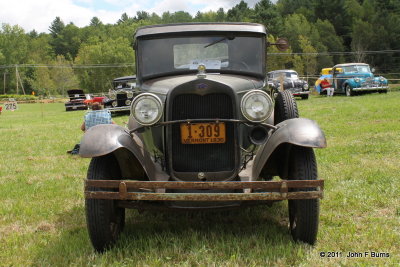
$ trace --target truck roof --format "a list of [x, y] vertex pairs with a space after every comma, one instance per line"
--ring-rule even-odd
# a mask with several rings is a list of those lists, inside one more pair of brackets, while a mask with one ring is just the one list
[[188, 33], [192, 34], [200, 31], [203, 35], [205, 32], [209, 33], [216, 33], [231, 32], [253, 34], [261, 34], [266, 35], [266, 29], [264, 25], [260, 24], [253, 23], [233, 22], [231, 23], [225, 22], [223, 23], [191, 23], [169, 24], [156, 25], [146, 26], [138, 28], [135, 34], [135, 37], [138, 38], [146, 36], [159, 35], [167, 35], [175, 33], [183, 34]]

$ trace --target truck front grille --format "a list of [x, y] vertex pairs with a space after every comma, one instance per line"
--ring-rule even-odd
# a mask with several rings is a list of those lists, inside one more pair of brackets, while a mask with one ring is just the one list
[[[176, 124], [172, 126], [172, 167], [175, 172], [207, 172], [230, 171], [234, 169], [235, 161], [235, 152], [234, 123], [226, 123], [226, 143], [222, 144], [181, 144], [180, 125]], [[194, 94], [187, 94], [177, 95], [172, 101], [172, 120], [195, 119], [230, 119], [234, 118], [234, 113], [231, 96], [220, 93], [214, 93], [202, 96]]]

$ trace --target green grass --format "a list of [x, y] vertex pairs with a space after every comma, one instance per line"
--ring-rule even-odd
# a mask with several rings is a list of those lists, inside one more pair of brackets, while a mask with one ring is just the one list
[[[400, 181], [399, 177], [400, 135], [400, 91], [385, 93], [350, 97], [336, 96], [332, 98], [313, 96], [308, 100], [298, 100], [300, 116], [316, 120], [324, 131], [328, 142], [328, 148], [316, 150], [320, 178], [325, 179], [325, 196], [321, 203], [320, 227], [317, 246], [313, 247], [293, 242], [288, 232], [287, 206], [285, 202], [278, 203], [269, 208], [264, 206], [227, 212], [197, 213], [169, 213], [128, 211], [126, 230], [115, 248], [103, 254], [94, 253], [89, 240], [85, 223], [83, 185], [89, 160], [66, 154], [83, 135], [79, 129], [85, 112], [65, 112], [63, 103], [21, 104], [16, 112], [3, 111], [0, 119], [0, 266], [231, 266], [339, 266], [396, 265], [400, 260], [399, 252], [400, 236]], [[389, 252], [390, 258], [346, 258], [345, 253], [350, 252]], [[335, 251], [343, 253], [341, 258], [320, 258], [321, 252]], [[116, 122], [121, 125], [127, 120], [127, 116], [115, 117]]]

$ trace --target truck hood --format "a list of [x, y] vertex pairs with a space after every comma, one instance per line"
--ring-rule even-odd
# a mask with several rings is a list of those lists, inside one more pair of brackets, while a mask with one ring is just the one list
[[142, 91], [147, 92], [163, 95], [167, 95], [169, 91], [180, 85], [193, 82], [197, 80], [200, 87], [202, 83], [216, 82], [227, 86], [237, 93], [242, 91], [246, 91], [254, 89], [258, 89], [262, 88], [264, 84], [263, 80], [252, 77], [239, 75], [215, 74], [207, 74], [205, 78], [198, 78], [197, 75], [184, 75], [164, 77], [155, 79], [149, 80], [143, 83], [142, 87]]

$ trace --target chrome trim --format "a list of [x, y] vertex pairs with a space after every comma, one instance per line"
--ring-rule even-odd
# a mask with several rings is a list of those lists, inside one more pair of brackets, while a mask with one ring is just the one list
[[[164, 106], [164, 105], [160, 98], [156, 95], [152, 93], [143, 93], [138, 95], [132, 100], [132, 103], [129, 110], [131, 110], [130, 115], [141, 125], [146, 126], [150, 126], [156, 124], [161, 118], [163, 114]], [[136, 103], [143, 97], [152, 97], [154, 98], [156, 102], [158, 102], [160, 106], [159, 113], [153, 123], [142, 123], [138, 120], [134, 114], [134, 110], [133, 109]]]
[[[151, 127], [159, 127], [180, 123], [186, 123], [207, 122], [213, 122], [217, 123], [222, 122], [229, 122], [243, 124], [249, 124], [262, 125], [266, 127], [275, 130], [279, 128], [275, 126], [265, 123], [247, 121], [247, 120], [227, 119], [185, 119], [187, 120], [182, 120], [168, 121], [160, 122], [153, 125], [151, 125]], [[138, 126], [140, 127], [138, 127], [133, 129], [129, 131], [130, 134], [150, 126]]]
[[124, 106], [122, 107], [117, 107], [109, 108], [105, 108], [105, 110], [107, 110], [111, 112], [120, 111], [128, 111], [130, 110], [130, 106]]
[[386, 86], [379, 86], [375, 87], [358, 87], [352, 88], [353, 91], [370, 90], [386, 90], [390, 87]]
[[[251, 122], [255, 122], [259, 123], [267, 120], [271, 115], [274, 107], [273, 106], [273, 102], [270, 96], [265, 92], [261, 90], [257, 90], [251, 90], [249, 91], [242, 97], [240, 105], [241, 112], [244, 117], [249, 121]], [[244, 110], [244, 101], [253, 94], [260, 94], [266, 96], [267, 100], [269, 100], [270, 104], [269, 111], [268, 109], [267, 116], [262, 120], [253, 120], [249, 118], [248, 117], [245, 113]]]

